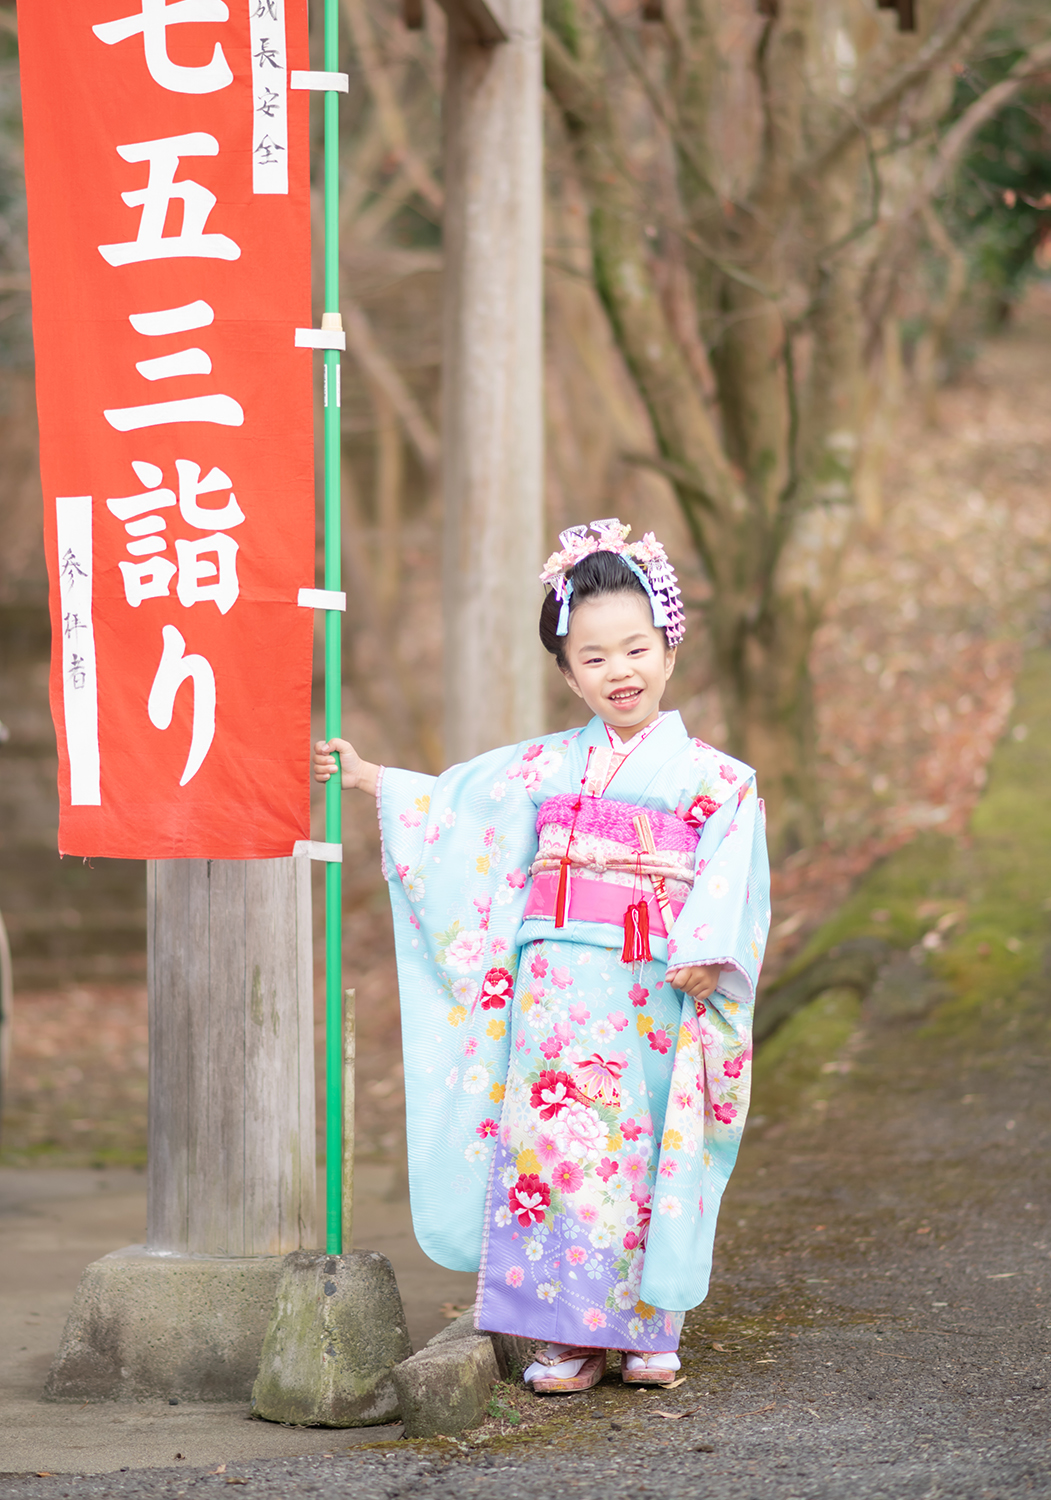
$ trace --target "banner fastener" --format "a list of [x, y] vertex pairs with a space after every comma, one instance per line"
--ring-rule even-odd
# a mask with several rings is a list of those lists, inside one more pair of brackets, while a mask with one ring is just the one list
[[318, 329], [314, 328], [296, 328], [295, 333], [295, 347], [319, 350], [346, 350], [346, 336], [341, 327], [337, 328], [322, 327]]
[[293, 847], [293, 858], [307, 858], [323, 862], [341, 864], [343, 860], [343, 848], [342, 844], [310, 840], [296, 840]]
[[342, 591], [303, 587], [298, 591], [297, 604], [302, 607], [321, 609], [332, 609], [346, 612], [346, 592]]
[[290, 88], [294, 90], [303, 90], [332, 91], [342, 93], [349, 93], [349, 75], [343, 72], [310, 70], [292, 70], [290, 77]]

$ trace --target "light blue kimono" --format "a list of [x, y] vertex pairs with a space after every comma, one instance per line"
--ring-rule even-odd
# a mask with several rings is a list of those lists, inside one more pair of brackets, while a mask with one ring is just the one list
[[[699, 824], [691, 887], [666, 938], [655, 908], [649, 962], [623, 963], [620, 922], [575, 919], [572, 894], [564, 926], [556, 927], [553, 912], [525, 915], [538, 848], [537, 811], [579, 804], [592, 756], [609, 751], [606, 726], [597, 718], [582, 729], [491, 752], [436, 777], [385, 769], [377, 795], [394, 918], [403, 1022], [411, 1201], [416, 1235], [428, 1256], [454, 1270], [481, 1270], [477, 1326], [573, 1344], [650, 1349], [675, 1348], [683, 1313], [706, 1295], [718, 1206], [738, 1149], [749, 1097], [751, 1014], [769, 922], [769, 878], [762, 811], [750, 769], [687, 735], [678, 713], [666, 714], [622, 764], [592, 812], [626, 826], [642, 812], [673, 833]], [[623, 843], [620, 877], [605, 869], [620, 847], [616, 839], [579, 838], [570, 830], [572, 877], [632, 881], [631, 861], [643, 858], [632, 836]], [[719, 988], [697, 1007], [663, 980], [669, 954], [676, 966], [722, 964]]]

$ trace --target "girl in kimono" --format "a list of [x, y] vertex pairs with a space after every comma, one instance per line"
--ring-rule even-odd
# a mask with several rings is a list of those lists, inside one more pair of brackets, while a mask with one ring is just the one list
[[750, 768], [687, 734], [679, 714], [659, 710], [684, 627], [679, 591], [663, 549], [651, 534], [629, 544], [627, 527], [611, 519], [569, 529], [545, 569], [540, 639], [592, 716], [584, 727], [491, 751], [436, 777], [369, 765], [343, 739], [317, 743], [314, 774], [376, 795], [393, 910], [403, 1022], [410, 1188], [415, 1232], [426, 1253], [445, 1268], [478, 1272], [475, 1326], [540, 1341], [544, 1346], [524, 1376], [538, 1393], [585, 1389], [603, 1378], [608, 1351], [620, 1351], [623, 1381], [670, 1384], [685, 1312], [707, 1295], [718, 1206], [738, 1150], [749, 1098], [751, 1014], [769, 920], [769, 882], [762, 807]]

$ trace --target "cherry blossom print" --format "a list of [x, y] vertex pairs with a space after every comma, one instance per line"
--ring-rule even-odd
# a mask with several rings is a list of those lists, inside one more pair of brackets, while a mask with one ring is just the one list
[[551, 969], [551, 982], [559, 989], [563, 990], [572, 986], [573, 982], [572, 976], [568, 967]]
[[478, 1038], [474, 1036], [469, 1036], [464, 1040], [463, 1050], [464, 1054], [469, 1057], [473, 1055], [477, 1052], [479, 1043]]
[[578, 1002], [570, 1005], [568, 1013], [571, 1021], [576, 1025], [581, 1026], [585, 1025], [590, 1018], [591, 1013], [583, 1003]]
[[540, 756], [543, 752], [543, 748], [542, 744], [533, 744], [526, 749], [522, 755], [522, 761], [526, 763], [530, 762]]
[[745, 1058], [743, 1054], [733, 1058], [724, 1060], [723, 1067], [724, 1074], [728, 1077], [736, 1079], [740, 1077], [745, 1063]]
[[446, 1086], [451, 1089], [455, 1087], [458, 1079], [459, 1073], [458, 1067], [454, 1066], [450, 1071], [445, 1080]]
[[461, 973], [481, 969], [484, 960], [485, 940], [484, 932], [479, 931], [469, 931], [458, 934], [449, 944], [445, 951], [447, 963]]
[[545, 1058], [552, 1061], [558, 1058], [562, 1050], [562, 1043], [555, 1035], [550, 1035], [540, 1042], [540, 1049]]
[[509, 1207], [512, 1213], [517, 1216], [520, 1226], [524, 1228], [543, 1221], [551, 1201], [550, 1188], [537, 1174], [521, 1174], [516, 1183], [509, 1191]]
[[712, 1108], [716, 1119], [722, 1123], [727, 1124], [731, 1123], [736, 1116], [737, 1112], [733, 1105], [725, 1101], [721, 1103], [713, 1103]]
[[502, 801], [506, 794], [507, 788], [505, 783], [501, 781], [497, 781], [493, 785], [490, 791], [490, 796], [493, 800]]
[[715, 899], [723, 899], [729, 892], [729, 882], [725, 876], [719, 875], [714, 875], [708, 880], [707, 887], [709, 894]]
[[530, 965], [531, 972], [535, 978], [542, 979], [546, 977], [549, 967], [548, 960], [538, 951], [531, 960]]
[[508, 1268], [505, 1274], [505, 1278], [506, 1284], [512, 1287], [517, 1288], [522, 1285], [524, 1278], [524, 1269], [519, 1266], [515, 1265]]
[[628, 993], [634, 1007], [643, 1007], [649, 997], [650, 991], [637, 983], [636, 982]]
[[602, 1310], [596, 1307], [591, 1307], [583, 1315], [583, 1321], [588, 1328], [593, 1332], [602, 1327], [606, 1326], [607, 1321], [606, 1315]]
[[470, 1094], [480, 1093], [488, 1088], [490, 1081], [489, 1069], [483, 1064], [474, 1064], [465, 1071], [462, 1087], [464, 1091]]
[[726, 763], [721, 763], [719, 769], [720, 778], [732, 785], [736, 783], [737, 779], [737, 775], [732, 766]]
[[607, 1017], [608, 1023], [618, 1032], [624, 1030], [628, 1024], [628, 1017], [622, 1012], [618, 1010], [610, 1012]]
[[541, 1072], [538, 1080], [531, 1087], [531, 1107], [540, 1111], [541, 1120], [551, 1120], [578, 1098], [577, 1090], [569, 1074], [561, 1071], [547, 1070]]
[[507, 874], [505, 878], [508, 886], [513, 889], [519, 890], [524, 889], [526, 881], [526, 872], [520, 868], [516, 868]]
[[485, 1118], [476, 1127], [476, 1132], [481, 1138], [492, 1137], [496, 1137], [498, 1133], [498, 1124], [493, 1118]]
[[582, 1186], [584, 1179], [583, 1171], [577, 1162], [564, 1160], [557, 1165], [552, 1173], [552, 1184], [564, 1193], [570, 1194], [574, 1193]]
[[603, 1157], [596, 1169], [596, 1173], [603, 1182], [607, 1183], [612, 1176], [618, 1172], [619, 1168], [618, 1162], [607, 1157]]
[[621, 1132], [625, 1139], [632, 1142], [637, 1141], [643, 1132], [643, 1128], [632, 1118], [622, 1123], [620, 1128]]
[[564, 1047], [569, 1045], [573, 1040], [573, 1034], [570, 1026], [567, 1022], [561, 1021], [554, 1026], [554, 1034]]
[[710, 938], [712, 930], [709, 924], [703, 923], [694, 929], [693, 936], [696, 940], [703, 942]]
[[652, 1032], [648, 1035], [648, 1041], [651, 1048], [663, 1055], [667, 1053], [671, 1045], [671, 1038], [667, 1032], [662, 1029], [659, 1029]]
[[530, 790], [535, 789], [548, 776], [558, 769], [562, 762], [562, 755], [548, 751], [538, 755], [527, 765], [523, 767], [523, 783]]
[[673, 1195], [667, 1195], [662, 1198], [658, 1206], [658, 1212], [662, 1215], [670, 1217], [674, 1219], [679, 1217], [682, 1212], [682, 1204], [680, 1199]]
[[505, 1008], [513, 993], [514, 985], [513, 976], [506, 968], [494, 967], [486, 973], [482, 982], [482, 1009]]

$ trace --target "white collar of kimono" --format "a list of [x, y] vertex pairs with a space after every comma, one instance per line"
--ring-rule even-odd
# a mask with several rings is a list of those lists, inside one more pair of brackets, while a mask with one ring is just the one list
[[630, 739], [625, 741], [615, 736], [608, 724], [604, 725], [611, 749], [615, 756], [621, 756], [629, 753], [639, 745], [667, 716], [666, 711], [660, 711], [655, 720], [641, 729]]

